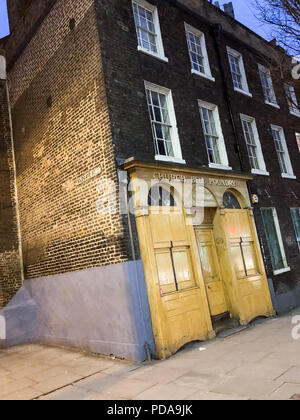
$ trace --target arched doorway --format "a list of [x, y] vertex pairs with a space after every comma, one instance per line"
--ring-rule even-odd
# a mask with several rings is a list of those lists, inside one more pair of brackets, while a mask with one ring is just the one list
[[196, 340], [203, 340], [214, 336], [207, 300], [193, 227], [187, 220], [191, 217], [185, 213], [182, 202], [176, 191], [158, 183], [149, 190], [148, 201], [149, 209], [148, 214], [137, 218], [137, 223], [146, 279], [153, 329], [158, 356], [164, 358], [175, 352], [186, 343]]

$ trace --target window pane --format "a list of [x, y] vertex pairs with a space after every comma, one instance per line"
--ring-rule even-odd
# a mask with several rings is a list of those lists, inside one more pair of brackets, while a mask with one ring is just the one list
[[288, 173], [287, 166], [287, 158], [285, 149], [283, 143], [280, 130], [278, 129], [272, 129], [272, 132], [275, 143], [275, 147], [277, 152], [279, 162], [281, 170], [282, 173], [286, 174]]
[[209, 163], [221, 164], [221, 160], [219, 150], [219, 137], [217, 132], [216, 127], [214, 116], [214, 112], [210, 109], [205, 108], [201, 106], [200, 111], [203, 129], [205, 137], [207, 150], [209, 159]]
[[277, 234], [281, 235], [281, 233], [277, 231], [274, 218], [274, 211], [271, 207], [270, 209], [262, 209], [262, 216], [266, 235], [270, 253], [272, 262], [273, 270], [277, 270], [281, 269], [285, 267], [284, 258], [281, 251], [279, 239]]
[[156, 40], [157, 35], [155, 30], [154, 19], [153, 13], [147, 10], [140, 5], [133, 3], [134, 16], [137, 34], [138, 40], [138, 44], [142, 47], [149, 51], [157, 53], [158, 49], [157, 48], [157, 38]]
[[192, 69], [202, 73], [205, 73], [204, 63], [204, 59], [201, 42], [201, 37], [187, 31], [186, 33], [190, 58], [192, 66]]
[[155, 147], [155, 153], [164, 156], [169, 156], [174, 157], [174, 152], [172, 142], [172, 126], [170, 121], [168, 105], [167, 99], [166, 95], [147, 89], [146, 88], [147, 95], [147, 99], [150, 117], [152, 126], [152, 130]]
[[292, 218], [296, 234], [296, 236], [299, 248], [300, 250], [300, 208], [293, 208], [292, 210], [291, 208]]

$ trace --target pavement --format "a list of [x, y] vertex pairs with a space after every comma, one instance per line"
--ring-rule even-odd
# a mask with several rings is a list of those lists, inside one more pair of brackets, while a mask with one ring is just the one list
[[[279, 400], [300, 399], [300, 339], [293, 339], [292, 332], [297, 326], [292, 324], [293, 317], [300, 314], [300, 308], [285, 316], [263, 321], [235, 334], [227, 334], [208, 342], [196, 342], [190, 344], [167, 360], [138, 363], [93, 355], [79, 351], [37, 344], [23, 345], [0, 351], [0, 400], [261, 400]], [[300, 327], [296, 332], [300, 333]]]

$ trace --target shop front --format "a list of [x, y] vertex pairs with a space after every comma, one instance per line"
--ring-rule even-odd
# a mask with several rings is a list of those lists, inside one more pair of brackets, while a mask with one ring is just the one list
[[185, 344], [191, 341], [209, 339], [215, 336], [213, 325], [214, 320], [227, 314], [230, 318], [237, 319], [243, 326], [259, 316], [267, 317], [274, 315], [272, 304], [246, 183], [251, 177], [240, 174], [207, 170], [196, 170], [163, 164], [150, 164], [131, 160], [124, 165], [124, 169], [129, 173], [139, 241], [144, 268], [156, 350], [158, 357], [164, 358], [174, 353]]

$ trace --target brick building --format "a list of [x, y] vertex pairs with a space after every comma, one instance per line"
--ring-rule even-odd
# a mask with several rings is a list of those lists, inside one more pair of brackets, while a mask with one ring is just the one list
[[[88, 348], [92, 351], [143, 360], [149, 352], [164, 358], [190, 340], [211, 338], [220, 319], [230, 317], [244, 324], [259, 316], [269, 316], [300, 304], [299, 227], [300, 223], [299, 152], [296, 136], [300, 131], [297, 98], [300, 94], [291, 59], [272, 43], [267, 42], [205, 0], [84, 0], [80, 1], [60, 0], [29, 1], [7, 0], [12, 34], [2, 42], [7, 62], [8, 97], [5, 71], [1, 72], [1, 176], [6, 178], [1, 185], [1, 257], [0, 302], [5, 330], [3, 345], [33, 339]], [[129, 182], [135, 211], [130, 214], [123, 192]], [[186, 184], [191, 186], [190, 206], [185, 206], [180, 190]], [[197, 186], [203, 192], [204, 208], [195, 204], [193, 197]], [[140, 181], [147, 186], [147, 194], [141, 195]], [[11, 111], [13, 139], [9, 117]]]

